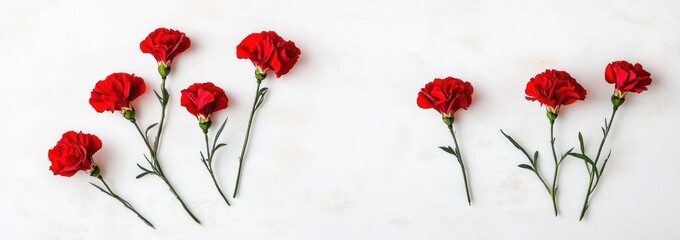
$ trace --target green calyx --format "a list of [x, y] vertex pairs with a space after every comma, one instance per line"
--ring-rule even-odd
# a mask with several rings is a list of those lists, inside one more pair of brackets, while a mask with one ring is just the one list
[[98, 166], [93, 163], [92, 165], [92, 169], [88, 171], [88, 174], [93, 177], [99, 177], [100, 175], [100, 170]]
[[452, 117], [446, 116], [443, 115], [442, 118], [443, 122], [448, 126], [452, 126], [452, 125], [454, 122], [454, 118], [451, 116]]
[[158, 71], [162, 78], [165, 79], [169, 74], [171, 70], [170, 66], [163, 62], [160, 62], [158, 66]]
[[622, 105], [625, 101], [625, 98], [623, 97], [619, 97], [615, 95], [612, 95], [611, 100], [611, 101], [614, 107], [614, 109], [618, 109], [618, 107]]
[[557, 112], [554, 112], [549, 109], [546, 112], [546, 114], [549, 119], [551, 123], [554, 123], [555, 120], [558, 116]]
[[204, 122], [203, 121], [199, 122], [199, 125], [201, 129], [202, 129], [204, 133], [207, 133], [209, 128], [210, 128], [211, 124], [211, 122], [212, 121], [208, 120]]
[[259, 68], [256, 67], [255, 74], [256, 80], [257, 78], [258, 83], [265, 79], [267, 77], [266, 70], [265, 72], [261, 72]]
[[127, 109], [124, 108], [122, 111], [122, 113], [125, 119], [127, 119], [132, 122], [134, 123], [135, 121], [135, 112], [133, 108]]

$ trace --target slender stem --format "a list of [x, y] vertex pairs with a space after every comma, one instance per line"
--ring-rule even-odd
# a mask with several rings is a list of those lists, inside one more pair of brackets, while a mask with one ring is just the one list
[[255, 111], [256, 111], [256, 106], [260, 97], [260, 90], [261, 80], [257, 81], [256, 95], [253, 104], [249, 119], [249, 121], [244, 141], [239, 159], [239, 165], [236, 182], [234, 191], [233, 196], [233, 198], [236, 198], [238, 191], [243, 164], [244, 160], [245, 152], [246, 151], [253, 120]]
[[230, 206], [230, 204], [225, 195], [221, 189], [214, 175], [214, 173], [212, 167], [212, 159], [214, 155], [214, 149], [213, 152], [210, 151], [209, 142], [207, 131], [204, 131], [205, 140], [206, 146], [206, 152], [208, 156], [207, 163], [205, 164], [208, 171], [213, 181], [213, 182], [219, 193], [227, 205]]
[[162, 179], [165, 182], [169, 189], [177, 199], [185, 210], [191, 217], [194, 221], [200, 224], [200, 221], [195, 217], [167, 179], [163, 172], [159, 159], [158, 154], [159, 144], [161, 135], [163, 128], [165, 117], [165, 113], [168, 102], [169, 95], [165, 87], [166, 77], [162, 77], [161, 90], [162, 97], [161, 102], [161, 117], [159, 125], [153, 146], [152, 148], [150, 142], [147, 138], [143, 133], [135, 121], [133, 122], [140, 135], [145, 142], [152, 158], [153, 162], [152, 168], [154, 169], [156, 175]]
[[[597, 174], [594, 168], [590, 173], [590, 178], [586, 195], [579, 220], [580, 222], [584, 217], [586, 212], [589, 204], [589, 200], [592, 193], [593, 193], [599, 182], [604, 169], [602, 169]], [[599, 146], [596, 157], [593, 164], [597, 165], [601, 155], [603, 147], [605, 143], [617, 111], [619, 107], [614, 107], [609, 121], [605, 127], [604, 135]], [[595, 177], [598, 179], [594, 182]], [[605, 163], [606, 165], [606, 160]]]
[[167, 93], [165, 86], [166, 81], [166, 77], [162, 77], [161, 90], [162, 97], [162, 101], [161, 105], [162, 107], [161, 114], [161, 118], [159, 124], [159, 125], [154, 144], [153, 152], [156, 153], [158, 152], [160, 137], [163, 129], [165, 117], [166, 108], [169, 101], [169, 94], [165, 94]]
[[550, 187], [548, 185], [538, 172], [537, 168], [534, 172], [542, 183], [549, 194], [552, 196]]
[[156, 229], [155, 228], [149, 221], [133, 208], [131, 204], [113, 192], [112, 190], [105, 181], [101, 175], [97, 176], [97, 177], [104, 185], [108, 191], [110, 196], [115, 199], [122, 203], [124, 206], [133, 212], [146, 224], [152, 228]]
[[169, 189], [173, 194], [176, 198], [181, 204], [184, 209], [196, 223], [201, 224], [201, 223], [193, 214], [189, 209], [182, 199], [177, 193], [173, 187], [169, 182], [165, 176], [161, 176], [161, 179], [165, 182]]
[[204, 131], [204, 138], [206, 146], [207, 162], [208, 162], [207, 167], [208, 165], [208, 170], [211, 171], [212, 169], [211, 160], [212, 162], [212, 156], [209, 145], [209, 138], [207, 132], [209, 131]]
[[144, 141], [148, 149], [152, 154], [152, 158], [153, 156], [153, 151], [151, 146], [148, 140], [144, 134], [135, 119], [131, 120], [131, 121], [136, 128], [138, 132]]
[[470, 192], [468, 184], [467, 176], [464, 163], [462, 158], [455, 133], [453, 130], [453, 128], [452, 124], [449, 124], [448, 127], [449, 131], [452, 136], [456, 148], [455, 149], [457, 159], [461, 167], [462, 175], [463, 175], [466, 192], [468, 204], [471, 205], [471, 201]]
[[216, 179], [212, 171], [210, 171], [210, 175], [219, 193], [225, 202], [228, 206], [231, 206], [225, 195], [218, 184]]
[[558, 211], [556, 199], [556, 192], [557, 186], [556, 184], [558, 175], [559, 165], [556, 154], [554, 142], [555, 142], [554, 133], [554, 120], [550, 120], [550, 141], [555, 164], [553, 181], [552, 185], [551, 194], [550, 194], [552, 199], [555, 216], [559, 215], [558, 214]]

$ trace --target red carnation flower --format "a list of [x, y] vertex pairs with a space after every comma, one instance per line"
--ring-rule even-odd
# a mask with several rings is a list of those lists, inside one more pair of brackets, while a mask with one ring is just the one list
[[132, 74], [124, 73], [113, 73], [102, 80], [97, 82], [94, 89], [92, 90], [89, 102], [97, 112], [112, 111], [110, 112], [121, 111], [124, 113], [132, 110], [131, 102], [141, 95], [147, 90], [143, 79]]
[[210, 122], [210, 118], [213, 113], [228, 107], [228, 99], [223, 89], [216, 86], [210, 82], [205, 83], [195, 83], [186, 89], [181, 91], [181, 106], [184, 106], [189, 112], [197, 117], [200, 123]]
[[460, 109], [466, 109], [470, 106], [474, 89], [470, 83], [453, 77], [448, 77], [444, 79], [434, 79], [434, 81], [429, 83], [419, 92], [417, 100], [418, 106], [424, 109], [433, 108], [446, 117], [452, 117], [455, 112]]
[[537, 101], [548, 107], [548, 111], [556, 115], [562, 105], [568, 105], [580, 100], [584, 100], [587, 92], [580, 84], [565, 71], [553, 70], [546, 70], [546, 71], [537, 75], [528, 82], [526, 88], [525, 93], [527, 94], [526, 99], [532, 101]]
[[92, 159], [92, 155], [102, 148], [102, 142], [97, 136], [80, 132], [69, 131], [69, 132], [64, 133], [62, 137], [53, 148], [48, 151], [48, 157], [52, 164], [49, 169], [56, 175], [60, 175], [70, 177], [79, 171], [82, 170], [88, 171], [93, 170], [94, 166]]
[[262, 31], [264, 32], [249, 34], [237, 47], [237, 58], [242, 59], [250, 59], [257, 68], [258, 74], [266, 75], [267, 70], [271, 70], [275, 72], [277, 78], [289, 72], [290, 69], [294, 66], [298, 59], [301, 51], [296, 47], [294, 42], [285, 40], [272, 31]]
[[148, 53], [152, 54], [159, 64], [166, 68], [169, 67], [174, 58], [189, 48], [191, 44], [190, 39], [182, 32], [176, 30], [163, 28], [158, 28], [147, 36], [140, 44], [140, 48], [143, 53]]
[[651, 84], [652, 79], [650, 78], [651, 74], [643, 69], [642, 65], [638, 63], [634, 65], [626, 61], [616, 61], [611, 63], [606, 67], [605, 74], [605, 78], [608, 83], [615, 84], [616, 91], [615, 94], [618, 97], [623, 98], [627, 92], [631, 92], [640, 93], [647, 90], [647, 86]]

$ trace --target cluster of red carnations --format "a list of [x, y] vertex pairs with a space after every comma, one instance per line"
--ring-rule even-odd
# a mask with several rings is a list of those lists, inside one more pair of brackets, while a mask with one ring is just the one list
[[[158, 64], [158, 72], [161, 78], [159, 91], [153, 90], [161, 108], [161, 115], [159, 121], [144, 128], [140, 127], [135, 117], [136, 111], [140, 111], [141, 107], [135, 107], [132, 102], [147, 91], [145, 80], [131, 73], [112, 73], [103, 80], [96, 82], [88, 103], [98, 112], [118, 112], [133, 125], [148, 150], [144, 155], [145, 163], [136, 165], [142, 172], [136, 177], [155, 176], [162, 180], [190, 217], [196, 222], [201, 223], [177, 192], [164, 172], [159, 157], [160, 145], [166, 114], [166, 109], [170, 100], [170, 93], [166, 87], [166, 80], [171, 71], [171, 66], [175, 58], [190, 48], [191, 42], [185, 33], [172, 29], [158, 28], [147, 36], [140, 44], [141, 52], [153, 55]], [[242, 167], [255, 112], [262, 104], [268, 88], [261, 88], [261, 83], [272, 71], [277, 78], [289, 72], [297, 62], [301, 52], [292, 41], [285, 40], [273, 31], [265, 31], [250, 34], [236, 47], [238, 59], [250, 59], [255, 66], [255, 76], [257, 88], [239, 161], [237, 180], [233, 196], [235, 199], [240, 179]], [[93, 159], [93, 155], [102, 148], [102, 141], [95, 135], [81, 132], [67, 131], [53, 148], [48, 151], [48, 157], [51, 162], [50, 170], [56, 175], [71, 177], [81, 170], [100, 180], [104, 187], [91, 183], [95, 187], [122, 204], [137, 215], [144, 223], [153, 228], [153, 224], [144, 217], [127, 201], [114, 192], [104, 179], [100, 169]], [[226, 144], [217, 142], [226, 124], [226, 117], [210, 143], [208, 134], [212, 124], [212, 116], [215, 112], [228, 108], [229, 101], [225, 91], [211, 82], [193, 84], [181, 91], [180, 103], [198, 122], [198, 127], [203, 131], [206, 148], [205, 153], [201, 152], [200, 158], [219, 194], [226, 204], [231, 205], [214, 175], [213, 167], [214, 153]], [[156, 127], [155, 134], [148, 135]]]
[[[650, 73], [644, 70], [640, 63], [632, 64], [626, 61], [616, 61], [606, 65], [604, 77], [607, 83], [614, 84], [615, 89], [610, 99], [612, 104], [612, 111], [609, 120], [605, 119], [605, 123], [601, 130], [603, 134], [596, 154], [592, 156], [587, 155], [582, 134], [578, 132], [579, 147], [580, 153], [575, 152], [573, 148], [558, 155], [555, 147], [554, 125], [561, 107], [585, 100], [587, 91], [572, 77], [565, 71], [550, 69], [538, 74], [529, 80], [525, 88], [526, 99], [530, 101], [536, 101], [545, 106], [550, 128], [550, 142], [554, 164], [554, 169], [552, 183], [548, 184], [540, 172], [538, 166], [539, 155], [537, 150], [532, 155], [514, 139], [501, 130], [502, 134], [527, 157], [529, 163], [517, 166], [529, 170], [535, 174], [547, 191], [552, 201], [552, 207], [556, 217], [558, 213], [557, 194], [559, 189], [557, 184], [559, 167], [563, 160], [570, 156], [584, 161], [589, 178], [586, 195], [580, 215], [580, 221], [585, 216], [592, 194], [598, 185], [611, 154], [611, 149], [605, 157], [603, 147], [611, 129], [612, 123], [618, 109], [623, 104], [628, 93], [640, 93], [646, 90], [651, 83]], [[465, 167], [453, 126], [454, 122], [454, 113], [460, 109], [467, 109], [471, 103], [473, 88], [470, 83], [453, 77], [449, 77], [442, 79], [437, 79], [427, 84], [418, 94], [417, 103], [419, 107], [426, 109], [432, 108], [439, 112], [453, 139], [455, 148], [448, 146], [439, 147], [444, 151], [454, 156], [460, 165], [467, 195], [468, 204], [470, 201], [470, 194]]]

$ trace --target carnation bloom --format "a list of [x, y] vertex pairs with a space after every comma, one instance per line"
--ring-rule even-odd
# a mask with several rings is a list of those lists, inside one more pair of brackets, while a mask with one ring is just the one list
[[546, 70], [546, 71], [537, 75], [527, 83], [525, 92], [527, 100], [540, 102], [542, 105], [546, 105], [550, 113], [558, 114], [559, 110], [562, 105], [568, 105], [580, 100], [584, 100], [587, 92], [580, 84], [565, 71], [553, 70]]
[[474, 89], [470, 83], [453, 77], [448, 77], [443, 79], [434, 79], [434, 81], [429, 83], [419, 92], [417, 100], [418, 106], [424, 109], [428, 109], [433, 108], [445, 117], [453, 117], [454, 113], [460, 109], [467, 109], [470, 105], [472, 101], [472, 96]]

